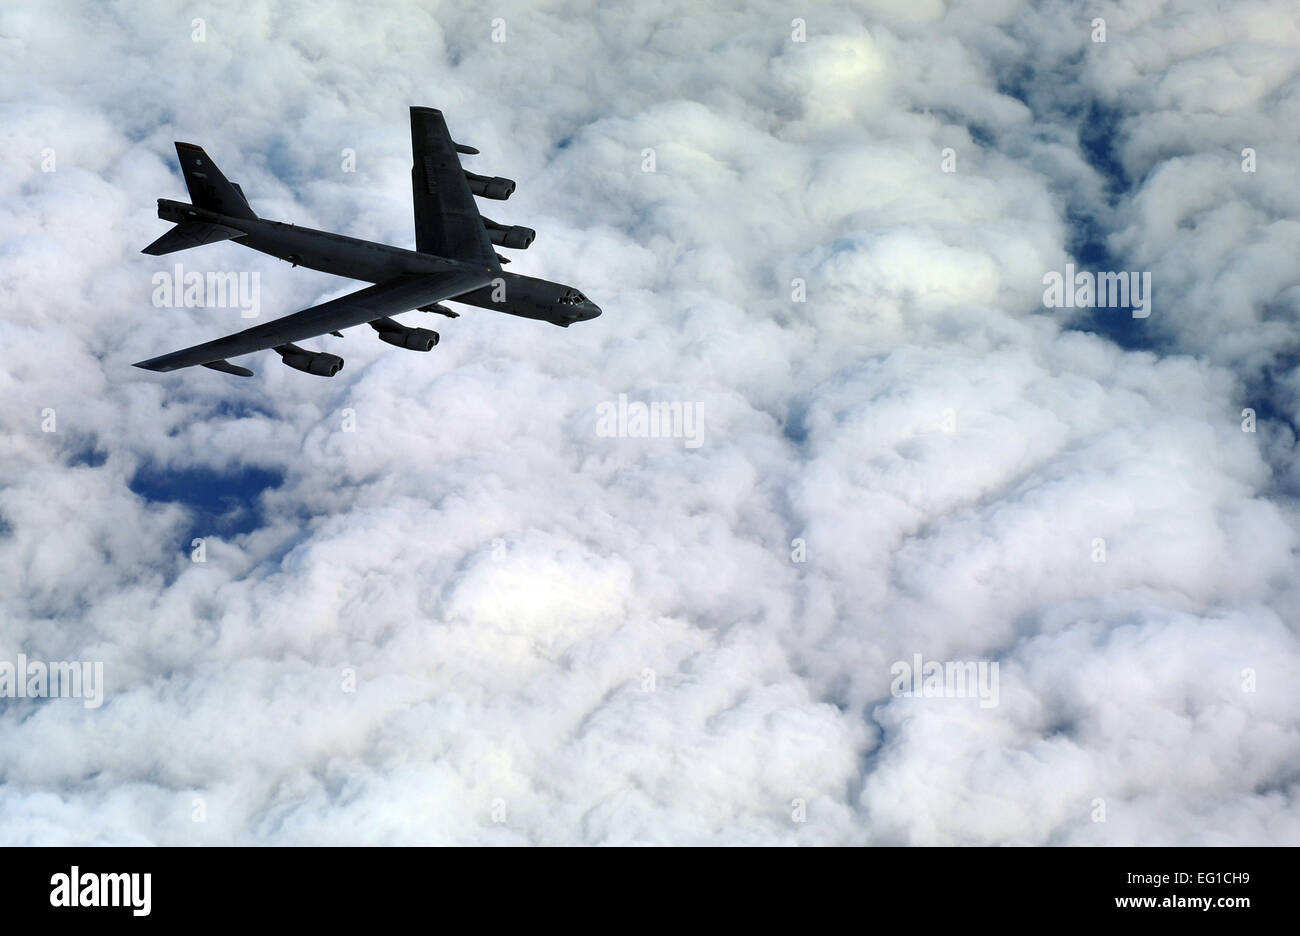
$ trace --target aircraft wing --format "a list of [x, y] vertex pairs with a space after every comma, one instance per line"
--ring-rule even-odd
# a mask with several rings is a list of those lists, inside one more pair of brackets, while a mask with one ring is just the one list
[[372, 321], [460, 295], [489, 284], [492, 278], [491, 273], [468, 270], [453, 270], [426, 274], [406, 274], [362, 289], [342, 297], [218, 339], [134, 364], [152, 371], [167, 372], [195, 365], [226, 364], [218, 369], [242, 374], [246, 370], [225, 363], [224, 359], [274, 347]]
[[411, 107], [411, 127], [413, 158], [412, 185], [417, 251], [486, 267], [499, 272], [500, 267], [441, 111], [426, 107]]

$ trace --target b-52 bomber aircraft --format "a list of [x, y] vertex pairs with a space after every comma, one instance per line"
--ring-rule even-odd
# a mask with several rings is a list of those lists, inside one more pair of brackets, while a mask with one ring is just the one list
[[463, 169], [457, 154], [477, 154], [478, 150], [452, 141], [441, 111], [425, 107], [411, 107], [415, 251], [258, 218], [238, 185], [227, 180], [201, 147], [180, 141], [175, 144], [192, 205], [159, 198], [158, 216], [177, 225], [141, 252], [156, 256], [228, 239], [300, 266], [373, 283], [351, 294], [215, 340], [137, 363], [138, 367], [162, 373], [196, 365], [243, 377], [254, 372], [227, 359], [265, 349], [274, 349], [286, 365], [311, 374], [333, 377], [345, 363], [338, 355], [301, 349], [294, 342], [368, 323], [386, 343], [427, 353], [439, 342], [436, 331], [399, 324], [391, 316], [415, 309], [456, 317], [442, 302], [449, 300], [565, 326], [598, 317], [602, 310], [576, 289], [550, 281], [504, 272], [493, 244], [515, 249], [527, 248], [536, 235], [532, 229], [498, 224], [480, 216], [473, 195], [504, 201], [514, 192], [515, 183], [507, 178], [478, 176]]

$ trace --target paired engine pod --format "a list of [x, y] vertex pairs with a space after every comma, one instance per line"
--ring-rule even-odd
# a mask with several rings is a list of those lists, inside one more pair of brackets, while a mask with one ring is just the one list
[[369, 323], [377, 332], [380, 339], [385, 342], [406, 349], [427, 352], [437, 345], [440, 337], [437, 332], [428, 329], [407, 327], [389, 318], [382, 318]]
[[282, 362], [291, 368], [315, 375], [331, 377], [337, 374], [344, 364], [344, 360], [339, 356], [322, 352], [311, 352], [290, 343], [275, 347], [274, 350], [281, 355]]
[[535, 230], [521, 226], [511, 226], [503, 225], [485, 217], [482, 220], [492, 243], [501, 246], [513, 249], [525, 249], [532, 243], [536, 236]]
[[465, 175], [471, 191], [474, 195], [495, 200], [507, 200], [516, 188], [516, 181], [501, 177], [488, 177], [465, 171]]

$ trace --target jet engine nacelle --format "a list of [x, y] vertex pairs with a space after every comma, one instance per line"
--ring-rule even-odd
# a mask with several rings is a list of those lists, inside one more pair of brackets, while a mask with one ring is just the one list
[[500, 177], [488, 177], [465, 171], [471, 192], [475, 195], [495, 200], [507, 200], [517, 187], [515, 181]]
[[340, 356], [322, 352], [311, 352], [291, 344], [274, 348], [281, 356], [282, 362], [292, 368], [315, 375], [332, 377], [343, 367], [344, 361]]
[[429, 351], [440, 342], [438, 333], [428, 329], [407, 327], [390, 319], [382, 319], [371, 323], [377, 332], [380, 340], [398, 347], [425, 352]]
[[513, 249], [526, 249], [536, 237], [535, 230], [520, 226], [509, 226], [500, 224], [487, 218], [482, 218], [483, 222], [487, 230], [492, 243], [501, 246]]

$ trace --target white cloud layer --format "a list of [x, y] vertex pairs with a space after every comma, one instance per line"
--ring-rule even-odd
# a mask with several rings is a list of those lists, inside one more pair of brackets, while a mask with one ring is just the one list
[[[1298, 423], [1300, 14], [1292, 0], [1164, 3], [870, 2], [710, 11], [697, 4], [499, 4], [507, 41], [491, 42], [491, 15], [459, 4], [214, 3], [203, 9], [91, 4], [56, 11], [35, 0], [0, 9], [3, 139], [0, 166], [0, 659], [103, 660], [106, 702], [0, 700], [0, 840], [12, 843], [1300, 843]], [[456, 138], [483, 150], [467, 167], [519, 180], [516, 196], [486, 213], [539, 231], [510, 269], [577, 285], [606, 313], [569, 330], [468, 309], [431, 355], [406, 354], [359, 330], [311, 344], [345, 355], [348, 368], [328, 382], [255, 357], [249, 381], [201, 370], [160, 376], [130, 368], [135, 361], [247, 326], [236, 309], [154, 309], [151, 274], [173, 267], [260, 272], [263, 315], [290, 313], [350, 286], [225, 243], [161, 259], [138, 254], [162, 229], [154, 199], [183, 197], [171, 141], [200, 142], [265, 216], [411, 247], [407, 105], [441, 107]], [[1152, 317], [1042, 307], [1042, 277], [1089, 252], [1154, 278]], [[284, 477], [241, 507], [244, 532], [210, 535], [203, 564], [188, 555], [212, 515], [140, 495], [140, 472], [213, 479], [254, 469]], [[891, 664], [914, 658], [999, 662], [999, 700], [893, 697]], [[619, 398], [702, 403], [704, 443], [599, 436], [596, 407]], [[1091, 42], [1093, 16], [1107, 20], [1107, 42]], [[791, 41], [793, 17], [807, 19], [807, 42]]]

